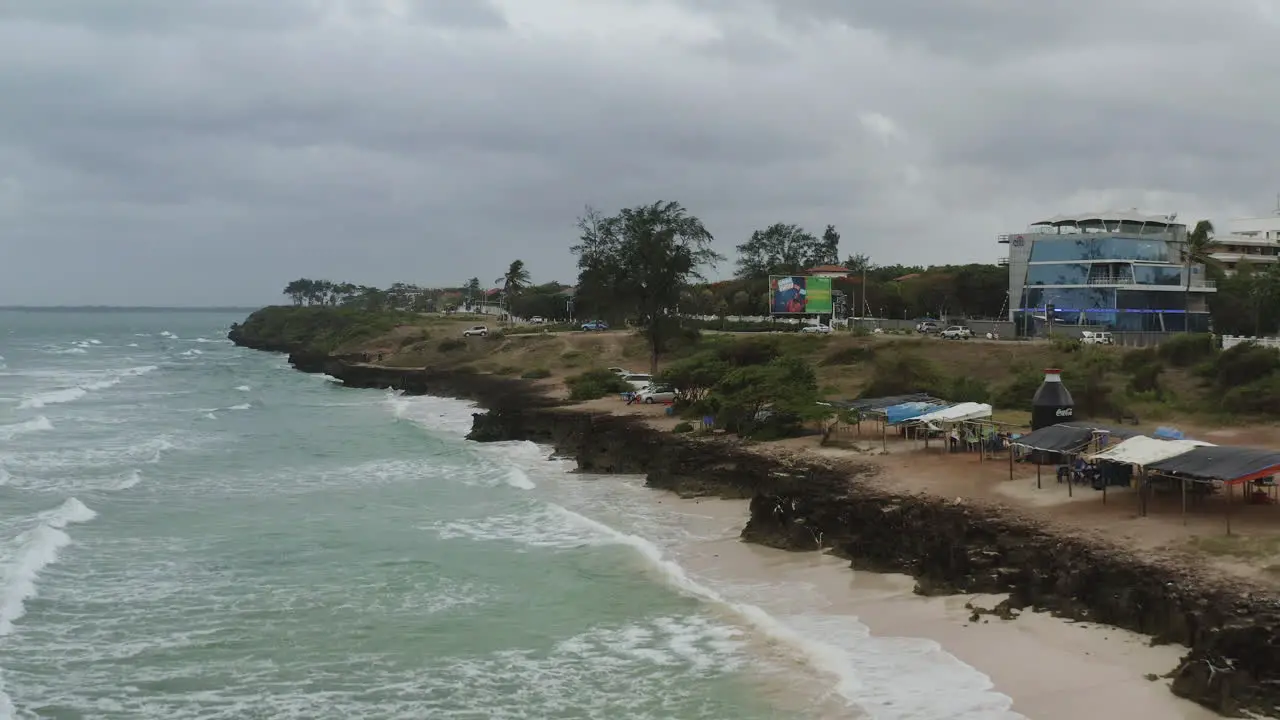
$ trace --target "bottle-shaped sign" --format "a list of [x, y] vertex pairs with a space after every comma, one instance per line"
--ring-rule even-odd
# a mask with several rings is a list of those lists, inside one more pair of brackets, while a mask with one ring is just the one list
[[1061, 378], [1061, 369], [1045, 369], [1045, 380], [1033, 396], [1031, 427], [1035, 430], [1056, 424], [1073, 421], [1074, 417], [1074, 404], [1070, 394], [1063, 384]]

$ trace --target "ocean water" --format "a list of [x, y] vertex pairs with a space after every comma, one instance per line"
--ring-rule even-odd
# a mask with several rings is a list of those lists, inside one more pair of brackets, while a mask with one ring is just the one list
[[854, 617], [827, 616], [796, 603], [805, 590], [690, 571], [681, 559], [712, 538], [682, 510], [632, 479], [580, 475], [533, 443], [473, 444], [464, 440], [474, 409], [462, 401], [342, 388], [328, 378], [294, 372], [280, 356], [236, 348], [223, 338], [237, 316], [190, 312], [0, 313], [0, 718], [527, 718], [532, 719], [1007, 718], [1008, 698], [992, 690], [987, 679], [927, 641], [872, 637]]

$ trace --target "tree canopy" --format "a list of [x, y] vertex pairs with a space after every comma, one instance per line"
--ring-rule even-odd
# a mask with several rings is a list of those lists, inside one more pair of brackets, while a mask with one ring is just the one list
[[593, 305], [631, 319], [643, 330], [650, 344], [652, 369], [656, 370], [657, 359], [668, 341], [678, 332], [679, 322], [676, 311], [682, 292], [692, 281], [702, 279], [701, 270], [722, 259], [711, 247], [713, 238], [702, 222], [677, 202], [660, 201], [651, 204], [622, 209], [614, 216], [605, 216], [590, 207], [579, 220], [580, 240], [571, 250], [578, 256], [579, 276], [578, 293], [592, 299]]
[[772, 275], [802, 274], [804, 270], [817, 265], [837, 262], [839, 235], [830, 225], [822, 240], [795, 224], [775, 223], [767, 228], [753, 232], [749, 239], [738, 246], [737, 277], [742, 278], [763, 278]]

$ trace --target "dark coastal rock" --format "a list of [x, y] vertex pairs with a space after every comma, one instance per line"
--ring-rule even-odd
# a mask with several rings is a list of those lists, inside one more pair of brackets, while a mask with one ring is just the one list
[[490, 409], [476, 414], [469, 438], [480, 442], [527, 440], [554, 446], [556, 456], [575, 458], [582, 473], [645, 474], [647, 485], [691, 497], [751, 498], [749, 519], [742, 533], [743, 540], [790, 551], [825, 549], [850, 559], [853, 568], [911, 574], [921, 594], [1008, 593], [1011, 598], [1000, 606], [1001, 617], [1028, 607], [1079, 620], [1116, 626], [1152, 636], [1152, 643], [1180, 643], [1192, 648], [1177, 668], [1171, 668], [1172, 692], [1230, 716], [1246, 711], [1274, 714], [1280, 711], [1280, 606], [1275, 595], [1236, 588], [1182, 567], [1141, 557], [1102, 540], [1055, 532], [1011, 509], [899, 493], [875, 481], [873, 466], [851, 464], [839, 466], [766, 455], [732, 440], [699, 438], [660, 432], [633, 418], [565, 410], [534, 391], [527, 383], [492, 376], [370, 366], [350, 359], [295, 354], [289, 360], [300, 370], [330, 374], [351, 387], [382, 388], [466, 398]]

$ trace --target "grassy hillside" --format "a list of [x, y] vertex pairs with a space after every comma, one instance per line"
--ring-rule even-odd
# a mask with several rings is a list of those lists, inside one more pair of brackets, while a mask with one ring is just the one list
[[[803, 358], [814, 367], [822, 397], [836, 399], [926, 391], [951, 400], [990, 402], [1010, 421], [1022, 421], [1045, 367], [1058, 367], [1074, 396], [1080, 416], [1113, 421], [1121, 417], [1155, 421], [1196, 418], [1235, 423], [1280, 415], [1280, 353], [1256, 347], [1217, 352], [1204, 335], [1179, 338], [1157, 349], [1130, 350], [1119, 348], [1082, 346], [1077, 342], [948, 341], [914, 336], [837, 334], [825, 337], [785, 333], [731, 333], [708, 331], [691, 335], [662, 360], [663, 366], [721, 344], [775, 343], [782, 355]], [[382, 364], [403, 367], [452, 368], [540, 380], [549, 390], [563, 391], [564, 378], [590, 369], [619, 366], [645, 372], [649, 361], [644, 341], [630, 332], [584, 333], [561, 328], [548, 332], [530, 328], [506, 334], [490, 318], [399, 313], [372, 313], [341, 308], [273, 307], [257, 311], [235, 330], [248, 346], [282, 350], [305, 349], [327, 352], [367, 352], [383, 355]], [[473, 324], [489, 324], [490, 337], [462, 338], [462, 330]]]

